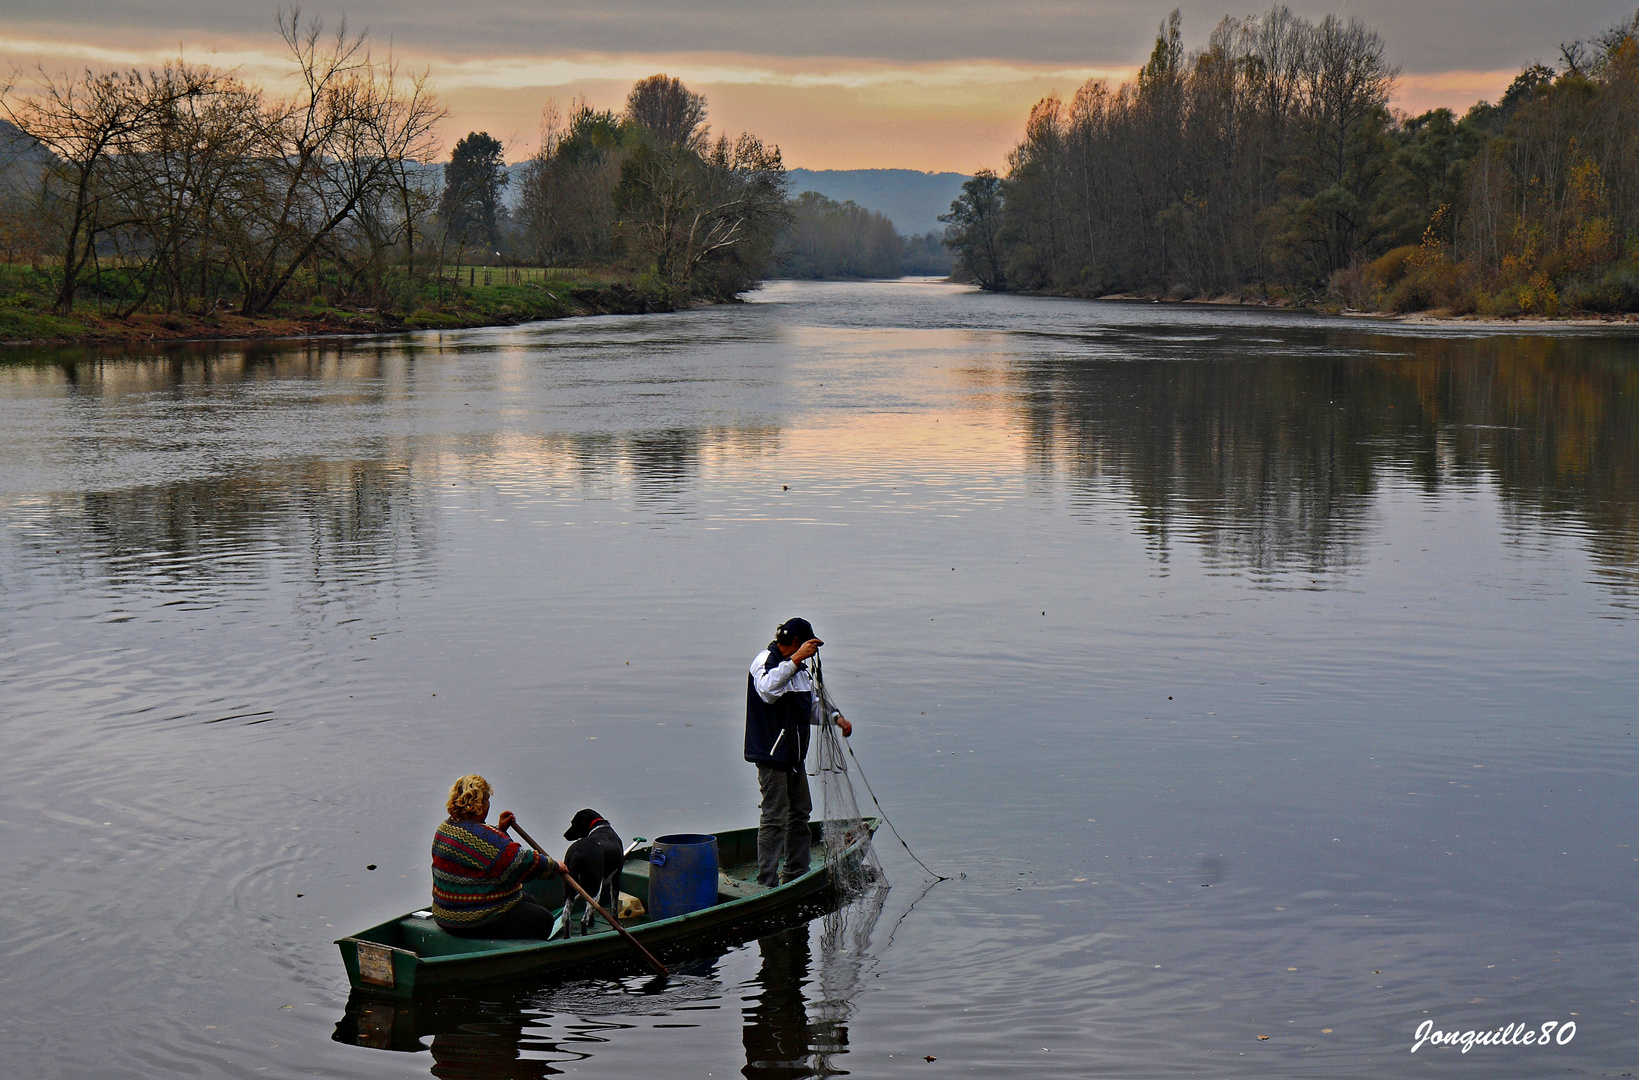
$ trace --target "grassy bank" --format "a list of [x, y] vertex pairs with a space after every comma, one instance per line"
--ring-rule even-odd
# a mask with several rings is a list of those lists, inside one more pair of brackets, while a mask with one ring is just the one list
[[397, 283], [390, 291], [395, 303], [378, 307], [353, 307], [328, 304], [321, 289], [307, 288], [308, 296], [263, 315], [245, 316], [227, 302], [208, 312], [140, 312], [124, 317], [115, 316], [119, 296], [79, 298], [71, 315], [59, 315], [51, 310], [56, 290], [50, 272], [12, 265], [0, 268], [0, 344], [144, 343], [157, 341], [224, 340], [343, 334], [363, 334], [505, 325], [586, 314], [639, 313], [670, 310], [675, 306], [664, 291], [609, 271], [530, 267], [459, 267], [447, 269], [445, 279]]

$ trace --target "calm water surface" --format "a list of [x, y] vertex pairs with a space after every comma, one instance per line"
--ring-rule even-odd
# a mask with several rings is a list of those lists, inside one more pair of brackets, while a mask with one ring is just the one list
[[[0, 369], [0, 888], [0, 1062], [16, 1076], [988, 1076], [1618, 1076], [1639, 1067], [1639, 786], [1639, 338], [1425, 330], [1302, 316], [985, 296], [939, 284], [772, 285], [743, 307], [377, 340], [97, 357], [18, 355]], [[755, 773], [739, 758], [745, 665], [779, 620], [800, 612], [817, 625], [857, 752], [888, 812], [925, 861], [960, 878], [933, 886], [890, 840], [879, 846], [894, 883], [878, 919], [859, 912], [839, 935], [817, 921], [701, 954], [659, 993], [632, 976], [508, 988], [386, 1013], [352, 1001], [331, 939], [427, 902], [429, 837], [455, 775], [481, 771], [535, 834], [556, 836], [576, 808], [594, 805], [628, 835], [752, 823]], [[1423, 1020], [1444, 1031], [1574, 1021], [1567, 1046], [1408, 1050]]]

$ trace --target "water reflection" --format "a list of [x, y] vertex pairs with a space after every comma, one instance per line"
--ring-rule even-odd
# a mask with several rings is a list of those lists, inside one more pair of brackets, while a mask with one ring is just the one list
[[[1198, 548], [1209, 567], [1263, 577], [1294, 571], [1317, 577], [1355, 563], [1377, 491], [1391, 478], [1409, 479], [1427, 492], [1494, 484], [1516, 529], [1569, 529], [1584, 536], [1609, 589], [1631, 599], [1639, 555], [1639, 347], [1631, 339], [1576, 337], [1423, 337], [1326, 329], [1260, 327], [1189, 336], [1159, 329], [1036, 337], [1016, 356], [970, 340], [963, 366], [990, 425], [1002, 429], [1015, 411], [1027, 431], [1031, 471], [1066, 475], [1079, 499], [1123, 498], [1163, 567], [1180, 539]], [[380, 342], [224, 349], [220, 345], [148, 358], [5, 367], [0, 382], [14, 399], [66, 397], [101, 409], [76, 408], [61, 444], [31, 449], [85, 494], [51, 502], [41, 545], [73, 544], [106, 559], [155, 550], [181, 558], [257, 536], [310, 552], [316, 574], [361, 556], [392, 563], [425, 555], [435, 521], [420, 498], [447, 473], [512, 486], [629, 487], [634, 507], [658, 514], [695, 514], [707, 463], [749, 461], [779, 450], [781, 425], [774, 416], [732, 425], [687, 422], [714, 408], [715, 380], [674, 380], [652, 426], [621, 427], [608, 421], [629, 407], [617, 398], [568, 408], [554, 396], [579, 394], [579, 380], [529, 382], [530, 369], [461, 377], [417, 366], [445, 355], [434, 343]], [[309, 392], [227, 402], [238, 411], [224, 422], [200, 421], [188, 395], [260, 383], [308, 385]], [[519, 423], [469, 431], [447, 414], [486, 391], [522, 400]], [[322, 457], [291, 461], [288, 453], [320, 440], [333, 444]], [[945, 335], [929, 362], [945, 363], [965, 345]], [[91, 457], [111, 484], [77, 484]], [[123, 443], [122, 464], [108, 476], [108, 442]], [[408, 423], [398, 413], [405, 401], [416, 401]], [[984, 364], [999, 365], [1000, 381], [983, 374]]]
[[[1495, 486], [1516, 529], [1569, 529], [1584, 536], [1609, 589], [1631, 599], [1639, 555], [1639, 347], [1632, 339], [1577, 337], [1423, 337], [1329, 329], [1259, 327], [1188, 336], [1159, 329], [1035, 336], [1015, 355], [983, 342], [938, 338], [936, 365], [955, 359], [979, 394], [981, 421], [1002, 431], [1015, 411], [1027, 433], [1030, 470], [1067, 476], [1078, 499], [1123, 498], [1163, 567], [1180, 539], [1199, 549], [1209, 567], [1267, 577], [1293, 571], [1317, 577], [1355, 563], [1377, 493], [1389, 479], [1405, 478], [1432, 495], [1448, 487]], [[435, 343], [380, 342], [196, 350], [120, 361], [99, 358], [0, 369], [0, 384], [15, 399], [66, 397], [81, 407], [30, 451], [81, 495], [52, 501], [46, 546], [71, 542], [107, 559], [146, 549], [184, 555], [250, 537], [282, 537], [289, 547], [310, 550], [317, 574], [364, 552], [391, 563], [432, 543], [433, 519], [419, 497], [449, 473], [511, 486], [629, 487], [635, 508], [659, 514], [695, 514], [708, 463], [753, 461], [781, 448], [777, 415], [737, 424], [689, 423], [716, 408], [717, 379], [674, 380], [649, 425], [610, 424], [630, 408], [621, 391], [603, 402], [581, 400], [583, 372], [559, 382], [508, 359], [486, 376], [422, 368], [445, 354]], [[308, 385], [307, 392], [226, 401], [237, 411], [224, 421], [200, 420], [189, 396], [253, 384]], [[484, 392], [522, 403], [518, 422], [469, 430], [448, 412]], [[322, 458], [290, 460], [290, 451], [329, 442]], [[109, 442], [124, 445], [110, 475]], [[75, 483], [90, 470], [112, 483]]]
[[743, 1041], [747, 1062], [741, 1074], [754, 1080], [798, 1080], [805, 1077], [832, 1075], [833, 1070], [814, 1068], [816, 1051], [824, 1055], [846, 1051], [846, 1025], [831, 1023], [823, 1034], [823, 1047], [816, 1045], [816, 1032], [810, 1027], [804, 990], [809, 981], [810, 954], [808, 930], [802, 928], [764, 937], [757, 942], [762, 961], [746, 1008]]
[[[520, 1021], [506, 1024], [476, 1025], [459, 1033], [447, 1033], [434, 1036], [430, 1048], [433, 1063], [431, 1074], [443, 1080], [536, 1080], [541, 1077], [563, 1074], [563, 1070], [540, 1058], [524, 1056], [524, 1027]], [[538, 1053], [551, 1053], [558, 1048], [553, 1044], [545, 1042], [530, 1049]]]
[[[6, 519], [12, 534], [32, 562], [81, 579], [93, 575], [111, 586], [184, 593], [197, 602], [229, 583], [249, 584], [267, 578], [273, 563], [285, 561], [284, 577], [322, 587], [334, 583], [363, 586], [410, 579], [427, 572], [436, 553], [437, 523], [404, 465], [390, 461], [368, 459], [353, 461], [309, 461], [157, 486], [85, 492], [63, 501], [14, 506]], [[76, 557], [65, 562], [59, 553], [67, 550]]]
[[1200, 546], [1210, 566], [1266, 574], [1294, 570], [1318, 573], [1350, 564], [1371, 513], [1373, 495], [1391, 478], [1408, 477], [1432, 495], [1444, 488], [1494, 484], [1516, 522], [1569, 527], [1584, 535], [1615, 587], [1630, 588], [1639, 556], [1639, 352], [1630, 341], [1573, 337], [1458, 339], [1324, 332], [1270, 336], [1264, 331], [1195, 343], [1192, 356], [1115, 364], [1104, 358], [1059, 357], [1020, 365], [1015, 388], [1037, 468], [1065, 472], [1085, 498], [1103, 498], [1113, 488], [1128, 494], [1161, 562], [1180, 536]]
[[[747, 938], [735, 933], [709, 941], [689, 962], [671, 958], [672, 979], [629, 976], [535, 986], [512, 984], [409, 1001], [381, 999], [354, 991], [332, 1034], [333, 1041], [374, 1049], [409, 1053], [430, 1052], [434, 1076], [492, 1080], [557, 1075], [597, 1054], [597, 1046], [617, 1039], [620, 1032], [640, 1027], [697, 1027], [701, 1009], [713, 1010], [725, 995], [720, 969]], [[849, 1022], [857, 1011], [862, 972], [874, 960], [870, 940], [889, 892], [885, 883], [844, 905], [827, 897], [792, 914], [751, 922], [758, 971], [740, 987], [744, 1076], [758, 1080], [798, 1080], [848, 1074], [841, 1061], [849, 1049]], [[819, 960], [814, 962], [814, 938], [818, 939]]]
[[820, 961], [818, 973], [811, 973], [811, 937], [806, 927], [761, 937], [757, 943], [761, 961], [743, 1011], [746, 1064], [741, 1073], [751, 1080], [790, 1080], [848, 1074], [839, 1061], [849, 1050], [849, 1021], [857, 1009], [863, 969], [873, 961], [871, 938], [889, 892], [885, 881], [826, 913], [820, 926]]
[[150, 353], [132, 350], [73, 349], [38, 350], [13, 347], [0, 351], [0, 364], [8, 360], [6, 382], [48, 391], [62, 383], [77, 393], [111, 399], [127, 395], [206, 387], [229, 387], [249, 383], [294, 380], [329, 381], [414, 377], [409, 361], [429, 348], [393, 338], [353, 340], [272, 341], [243, 343], [196, 342], [172, 344]]
[[[1, 973], [15, 1029], [70, 1034], [12, 1042], [21, 1074], [95, 1074], [117, 1056], [138, 1076], [285, 1071], [515, 1075], [656, 1073], [884, 1074], [929, 1054], [990, 1076], [1369, 1073], [1431, 1010], [1443, 1026], [1582, 1012], [1588, 1028], [1556, 1062], [1588, 1072], [1619, 1066], [1622, 967], [1635, 855], [1607, 823], [1633, 818], [1631, 622], [1638, 609], [1636, 342], [1616, 337], [1458, 337], [1297, 318], [1141, 310], [864, 285], [792, 290], [789, 303], [451, 337], [0, 366], [0, 714], [11, 908]], [[733, 745], [746, 651], [766, 640], [770, 605], [820, 611], [856, 683], [868, 769], [881, 762], [918, 847], [971, 873], [874, 940], [770, 926], [652, 996], [615, 978], [399, 1006], [349, 1005], [339, 1037], [428, 1055], [378, 1055], [330, 1042], [347, 988], [330, 939], [425, 901], [427, 820], [460, 754], [542, 818], [608, 802], [624, 822], [746, 822], [756, 796]], [[1527, 1076], [1537, 1060], [1497, 1052], [1490, 1074]]]
[[454, 997], [418, 1002], [395, 1001], [354, 994], [332, 1037], [337, 1041], [366, 1048], [411, 1053], [430, 1051], [433, 1076], [497, 1080], [561, 1075], [563, 1062], [585, 1060], [589, 1054], [567, 1050], [550, 1036], [549, 1018], [530, 1006], [528, 995], [488, 1000]]

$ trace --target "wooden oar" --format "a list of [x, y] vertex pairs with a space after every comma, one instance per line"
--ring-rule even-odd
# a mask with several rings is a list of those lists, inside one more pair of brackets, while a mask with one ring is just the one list
[[[602, 908], [568, 871], [568, 867], [559, 863], [560, 870], [559, 877], [570, 886], [630, 944], [656, 973], [662, 976], [669, 976], [669, 971], [608, 912]], [[541, 856], [551, 858], [545, 852], [521, 826], [514, 822], [511, 828]]]

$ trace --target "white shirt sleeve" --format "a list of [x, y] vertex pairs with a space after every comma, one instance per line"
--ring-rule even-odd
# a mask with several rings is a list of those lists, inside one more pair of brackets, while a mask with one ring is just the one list
[[[769, 654], [767, 649], [757, 655], [750, 667], [754, 685], [760, 698], [766, 703], [771, 704], [790, 689], [800, 690], [805, 689], [802, 683], [807, 681], [806, 674], [800, 665], [788, 660], [783, 661], [771, 668], [763, 670]], [[796, 679], [796, 685], [792, 685], [799, 672], [803, 672], [803, 677]]]

